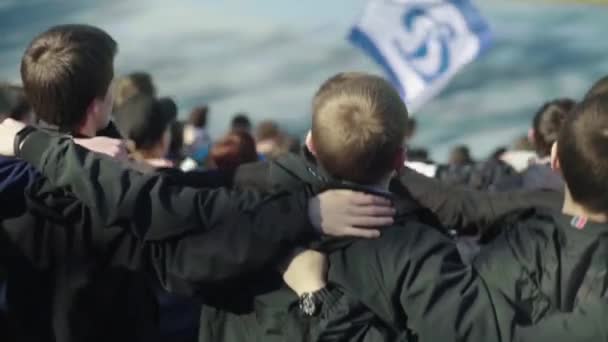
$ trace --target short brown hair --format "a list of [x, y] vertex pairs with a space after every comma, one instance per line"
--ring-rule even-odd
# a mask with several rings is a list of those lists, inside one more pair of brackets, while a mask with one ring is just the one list
[[596, 213], [608, 213], [608, 102], [608, 96], [595, 96], [588, 99], [579, 104], [565, 120], [558, 139], [558, 156], [563, 176], [573, 200], [587, 209]]
[[38, 117], [48, 123], [59, 126], [63, 130], [70, 131], [82, 122], [86, 115], [87, 108], [94, 99], [106, 96], [113, 77], [113, 63], [117, 50], [117, 43], [105, 32], [98, 28], [86, 25], [59, 25], [51, 28], [38, 36], [31, 42], [22, 59], [21, 66], [21, 76], [27, 97]]
[[372, 184], [377, 182], [393, 168], [394, 157], [402, 145], [406, 131], [408, 114], [406, 106], [395, 89], [387, 81], [380, 77], [362, 73], [342, 73], [332, 77], [322, 85], [313, 100], [312, 137], [319, 162], [333, 176], [343, 180], [364, 184]]
[[277, 123], [271, 120], [264, 120], [257, 125], [256, 129], [256, 133], [255, 133], [257, 141], [261, 141], [265, 140], [276, 139], [281, 136], [281, 131]]
[[115, 83], [115, 93], [114, 106], [119, 107], [132, 97], [141, 94], [156, 97], [156, 88], [151, 75], [145, 72], [136, 72], [120, 77]]

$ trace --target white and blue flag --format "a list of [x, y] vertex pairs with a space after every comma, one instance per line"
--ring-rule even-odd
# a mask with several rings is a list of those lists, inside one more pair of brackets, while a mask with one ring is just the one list
[[474, 60], [491, 45], [491, 33], [487, 23], [469, 0], [370, 0], [362, 17], [350, 32], [349, 39], [373, 57], [385, 70], [389, 79], [393, 82], [411, 111], [416, 111], [427, 101], [437, 94], [459, 70]]

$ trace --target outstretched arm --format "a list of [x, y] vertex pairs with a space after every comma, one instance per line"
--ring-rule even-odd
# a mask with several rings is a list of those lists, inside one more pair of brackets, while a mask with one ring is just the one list
[[[146, 175], [126, 168], [117, 161], [94, 154], [77, 146], [69, 138], [52, 136], [42, 132], [34, 132], [23, 142], [20, 155], [44, 173], [55, 187], [65, 186], [83, 202], [93, 230], [100, 231], [107, 227], [118, 227], [134, 238], [132, 244], [144, 244], [145, 250], [154, 250], [156, 266], [163, 274], [163, 278], [199, 282], [210, 282], [242, 275], [274, 262], [285, 249], [313, 238], [317, 231], [334, 235], [376, 236], [377, 230], [359, 228], [381, 226], [392, 222], [392, 208], [384, 199], [345, 191], [326, 192], [311, 199], [308, 189], [302, 189], [295, 193], [279, 193], [265, 197], [255, 192], [238, 192], [223, 190], [194, 189], [180, 185], [178, 178], [152, 174]], [[309, 218], [318, 229], [314, 230], [309, 222]], [[1, 139], [8, 139], [5, 130]]]
[[518, 191], [498, 193], [471, 190], [463, 187], [447, 185], [422, 175], [407, 168], [399, 177], [401, 184], [409, 191], [413, 198], [436, 214], [442, 225], [462, 233], [483, 235], [488, 227], [499, 218], [512, 211], [536, 206], [557, 208], [561, 206], [563, 199], [561, 194], [550, 191]]

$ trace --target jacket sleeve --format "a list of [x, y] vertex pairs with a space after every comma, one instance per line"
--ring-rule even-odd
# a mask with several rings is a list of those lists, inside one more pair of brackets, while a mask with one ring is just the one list
[[400, 180], [403, 186], [408, 189], [413, 198], [436, 214], [442, 225], [448, 228], [453, 229], [461, 233], [484, 235], [488, 227], [499, 218], [512, 211], [535, 206], [557, 208], [562, 204], [562, 197], [559, 193], [548, 191], [525, 191], [494, 193], [470, 190], [463, 187], [447, 185], [422, 175], [412, 170], [407, 169], [400, 176]]
[[69, 139], [51, 136], [44, 132], [34, 132], [23, 143], [21, 157], [31, 163], [47, 177], [54, 187], [65, 187], [83, 202], [92, 225], [100, 230], [104, 227], [121, 227], [134, 237], [133, 243], [142, 244], [152, 252], [154, 266], [165, 281], [177, 280], [191, 282], [215, 282], [255, 271], [273, 262], [284, 249], [299, 243], [303, 243], [314, 237], [314, 230], [308, 221], [307, 204], [310, 194], [306, 188], [294, 193], [277, 193], [264, 197], [255, 192], [199, 189], [181, 186], [178, 177], [165, 177], [159, 174], [144, 174], [125, 168], [114, 160], [90, 152], [76, 145]]

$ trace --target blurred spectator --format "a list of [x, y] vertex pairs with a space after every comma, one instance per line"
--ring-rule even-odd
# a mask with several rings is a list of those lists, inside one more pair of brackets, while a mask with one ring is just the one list
[[210, 156], [215, 167], [220, 170], [231, 171], [235, 170], [237, 167], [243, 164], [257, 161], [258, 158], [255, 147], [255, 142], [251, 135], [243, 131], [234, 131], [229, 133], [224, 137], [216, 142], [211, 149]]
[[534, 118], [532, 130], [531, 134], [537, 155], [536, 159], [532, 160], [530, 165], [523, 173], [523, 188], [528, 189], [541, 189], [548, 190], [563, 191], [564, 185], [563, 180], [560, 174], [552, 170], [550, 163], [550, 157], [552, 146], [556, 142], [564, 120], [574, 107], [576, 103], [570, 99], [558, 99], [546, 103], [539, 109]]
[[508, 151], [507, 147], [501, 146], [500, 146], [493, 151], [490, 156], [490, 159], [500, 160], [503, 155]]
[[171, 138], [168, 151], [167, 158], [174, 162], [175, 165], [179, 165], [185, 157], [184, 146], [184, 123], [176, 120], [172, 122], [170, 130], [171, 132]]
[[532, 135], [532, 141], [539, 158], [545, 158], [550, 156], [552, 146], [557, 140], [563, 121], [568, 113], [573, 109], [576, 104], [576, 102], [570, 99], [558, 99], [546, 103], [538, 110], [533, 120]]
[[416, 134], [417, 130], [417, 122], [414, 118], [410, 117], [407, 122], [406, 136], [405, 139], [407, 141], [412, 141], [412, 140]]
[[208, 110], [208, 106], [200, 106], [202, 107], [197, 107], [192, 110], [187, 124], [185, 125], [183, 135], [184, 145], [187, 155], [193, 155], [202, 149], [209, 149], [211, 142], [211, 140], [206, 130]]
[[6, 84], [0, 84], [0, 122], [5, 118], [10, 118], [29, 124], [34, 124], [35, 120], [34, 115], [25, 95], [25, 93], [22, 87]]
[[302, 143], [300, 139], [298, 137], [290, 136], [289, 136], [287, 137], [288, 141], [288, 150], [289, 152], [297, 154], [300, 153], [302, 147]]
[[435, 177], [445, 183], [452, 185], [465, 186], [477, 190], [481, 190], [494, 192], [514, 190], [520, 187], [521, 179], [514, 169], [499, 159], [490, 158], [484, 161], [474, 163], [458, 164], [443, 166], [437, 168]]
[[522, 151], [534, 151], [535, 147], [529, 135], [524, 135], [514, 141], [512, 145], [512, 149]]
[[471, 157], [470, 152], [468, 147], [462, 145], [454, 148], [450, 153], [449, 161], [449, 165], [454, 166], [463, 166], [474, 163]]
[[260, 143], [259, 142], [275, 140], [282, 134], [277, 123], [273, 121], [269, 120], [264, 120], [257, 125], [255, 135], [256, 142]]
[[[426, 149], [414, 146], [409, 146], [407, 149], [407, 159], [410, 167], [416, 165], [433, 164], [429, 156], [429, 152]], [[408, 118], [405, 139], [410, 145], [417, 134], [417, 121], [413, 118]], [[427, 172], [424, 173], [428, 174]]]
[[117, 125], [123, 136], [130, 140], [133, 144], [135, 158], [145, 161], [154, 167], [171, 167], [173, 164], [170, 160], [166, 159], [168, 154], [171, 140], [171, 128], [177, 114], [177, 108], [173, 100], [168, 98], [156, 99], [148, 95], [138, 94], [127, 100], [119, 109], [117, 119]]
[[423, 148], [408, 148], [407, 151], [407, 160], [411, 162], [418, 162], [422, 163], [431, 164], [433, 163], [431, 159], [430, 158], [428, 150], [427, 150]]
[[250, 120], [246, 113], [237, 113], [233, 118], [231, 123], [231, 127], [230, 130], [233, 131], [243, 131], [249, 133], [251, 133], [252, 127], [251, 121]]
[[[506, 151], [500, 156], [500, 160], [506, 163], [512, 167], [518, 172], [522, 172], [527, 169], [533, 159], [534, 160], [536, 156], [535, 148], [528, 135], [525, 135], [515, 140], [510, 150]], [[531, 128], [529, 133], [530, 137], [532, 133], [532, 129]]]
[[143, 94], [156, 97], [156, 88], [150, 74], [143, 72], [135, 72], [117, 79], [115, 86], [115, 96], [114, 105], [116, 109], [126, 102], [130, 98], [138, 94]]
[[275, 159], [289, 151], [291, 142], [289, 137], [284, 134], [280, 129], [277, 123], [273, 121], [267, 120], [259, 123], [256, 129], [256, 149], [258, 153], [266, 158]]

